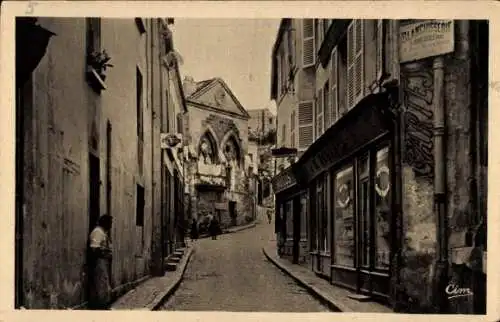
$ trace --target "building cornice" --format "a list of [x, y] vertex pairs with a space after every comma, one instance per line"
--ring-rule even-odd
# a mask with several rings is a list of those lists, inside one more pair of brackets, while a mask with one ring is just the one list
[[193, 107], [218, 113], [218, 114], [222, 114], [236, 118], [244, 120], [248, 120], [249, 118], [240, 114], [231, 112], [217, 108], [201, 103], [193, 101], [189, 99], [187, 99], [187, 105], [191, 105]]

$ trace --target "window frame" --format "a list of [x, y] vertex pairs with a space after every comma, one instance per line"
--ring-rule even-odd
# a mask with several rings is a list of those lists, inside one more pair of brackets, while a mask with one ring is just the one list
[[[316, 37], [315, 24], [314, 19], [308, 19], [302, 19], [302, 33], [303, 37], [302, 42], [302, 68], [307, 68], [313, 66], [315, 66], [316, 62]], [[306, 49], [307, 45], [306, 44], [309, 40], [311, 47], [312, 45], [311, 51], [312, 53], [311, 62], [306, 62], [306, 58], [305, 54], [307, 50]], [[312, 34], [313, 35], [307, 36], [306, 35], [306, 21], [312, 24], [311, 28]]]

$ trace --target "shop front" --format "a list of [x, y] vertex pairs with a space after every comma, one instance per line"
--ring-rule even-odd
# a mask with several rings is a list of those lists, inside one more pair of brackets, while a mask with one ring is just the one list
[[276, 200], [275, 208], [276, 212], [275, 231], [277, 235], [278, 249], [280, 256], [288, 259], [296, 264], [303, 264], [308, 263], [309, 255], [308, 257], [307, 226], [306, 216], [307, 210], [307, 193], [299, 187], [295, 179], [291, 166], [279, 174], [273, 180], [273, 188], [275, 192]]
[[394, 145], [397, 138], [394, 134], [394, 125], [387, 93], [369, 95], [324, 133], [304, 154], [296, 165], [297, 178], [302, 186], [307, 186], [311, 202], [309, 208], [311, 268], [318, 275], [328, 279], [333, 284], [351, 289], [360, 295], [369, 296], [384, 302], [389, 301], [391, 268], [391, 256], [398, 239], [394, 238], [396, 217], [394, 213], [396, 200], [392, 194], [394, 175]]

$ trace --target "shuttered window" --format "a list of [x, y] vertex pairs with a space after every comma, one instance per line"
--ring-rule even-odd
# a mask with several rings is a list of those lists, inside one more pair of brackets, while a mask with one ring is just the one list
[[315, 40], [314, 23], [314, 19], [303, 19], [303, 51], [302, 49], [303, 56], [302, 63], [304, 68], [315, 65]]
[[316, 114], [315, 112], [316, 120], [315, 124], [316, 136], [315, 134], [316, 140], [323, 132], [323, 123], [324, 125], [323, 116], [323, 89], [320, 89], [317, 95]]
[[377, 80], [381, 78], [382, 73], [383, 55], [383, 44], [384, 40], [383, 31], [383, 21], [382, 19], [378, 19], [376, 25], [377, 26], [376, 31], [376, 70]]
[[348, 26], [348, 78], [347, 101], [349, 109], [354, 107], [362, 98], [364, 94], [364, 59], [363, 53], [364, 41], [363, 32], [364, 34], [363, 20], [355, 20]]
[[298, 108], [298, 119], [299, 141], [299, 149], [305, 149], [312, 143], [313, 139], [313, 110], [314, 106], [313, 101], [304, 101], [299, 103]]
[[338, 63], [337, 49], [336, 46], [332, 52], [331, 61], [331, 74], [330, 78], [331, 90], [331, 117], [331, 125], [337, 120], [339, 116], [338, 105]]
[[323, 89], [323, 93], [324, 117], [324, 130], [328, 129], [331, 123], [331, 114], [332, 116], [330, 101], [330, 85], [329, 81], [327, 81]]
[[293, 110], [290, 117], [290, 123], [291, 141], [291, 146], [293, 149], [296, 145], [295, 138], [295, 128], [296, 116], [296, 112], [297, 111]]

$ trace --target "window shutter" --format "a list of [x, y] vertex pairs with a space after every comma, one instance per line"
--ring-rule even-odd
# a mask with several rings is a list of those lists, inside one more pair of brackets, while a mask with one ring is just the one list
[[324, 90], [320, 89], [317, 95], [316, 116], [316, 138], [317, 138], [322, 134], [323, 126], [323, 91]]
[[332, 51], [331, 64], [331, 75], [330, 79], [331, 85], [331, 120], [330, 124], [334, 123], [339, 117], [338, 112], [338, 94], [337, 90], [338, 76], [338, 66], [337, 47]]
[[364, 94], [364, 57], [363, 53], [364, 41], [364, 35], [363, 20], [355, 20], [348, 26], [348, 81], [347, 100], [349, 109], [353, 108], [355, 104], [361, 100]]
[[346, 90], [347, 96], [347, 106], [349, 110], [353, 106], [354, 98], [354, 60], [355, 55], [354, 40], [354, 28], [355, 24], [354, 21], [348, 26], [347, 39], [348, 44], [347, 67], [347, 92]]
[[382, 73], [383, 55], [382, 49], [383, 51], [383, 44], [384, 40], [383, 33], [383, 21], [384, 20], [381, 19], [377, 20], [376, 51], [376, 70], [377, 80], [381, 78]]
[[331, 123], [331, 118], [332, 112], [331, 114], [330, 94], [330, 85], [329, 81], [327, 81], [324, 87], [323, 94], [323, 98], [324, 110], [323, 114], [324, 120], [324, 130], [328, 129]]
[[356, 20], [355, 43], [356, 48], [355, 49], [356, 53], [355, 62], [355, 87], [354, 105], [361, 100], [364, 94], [364, 55], [363, 51], [364, 43], [364, 30], [363, 26], [365, 21], [361, 20]]
[[302, 63], [304, 68], [311, 66], [315, 64], [315, 44], [314, 19], [303, 19], [303, 48], [302, 52], [303, 56], [303, 60]]
[[298, 118], [299, 140], [299, 149], [305, 149], [312, 143], [313, 139], [313, 111], [314, 105], [313, 101], [304, 101], [299, 103], [298, 108]]

